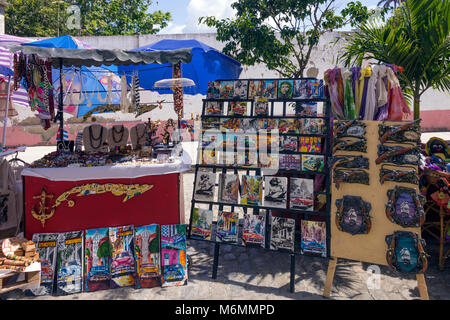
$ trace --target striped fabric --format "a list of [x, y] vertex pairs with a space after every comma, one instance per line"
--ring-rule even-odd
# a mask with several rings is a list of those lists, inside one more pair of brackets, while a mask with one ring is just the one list
[[[7, 35], [0, 35], [0, 65], [7, 67], [13, 70], [13, 64], [14, 54], [9, 51], [8, 46], [13, 45], [17, 45], [22, 43], [35, 41], [39, 39], [25, 38]], [[29, 101], [27, 92], [21, 85], [17, 91], [13, 91], [12, 98], [13, 104], [29, 107]]]
[[[64, 129], [63, 130], [63, 136], [64, 140], [68, 140], [68, 131]], [[60, 136], [60, 131], [58, 128], [56, 139], [57, 141], [61, 141]]]

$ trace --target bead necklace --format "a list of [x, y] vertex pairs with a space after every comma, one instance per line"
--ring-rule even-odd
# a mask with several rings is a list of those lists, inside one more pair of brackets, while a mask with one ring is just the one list
[[[124, 136], [124, 126], [122, 125], [120, 130], [117, 131], [115, 126], [112, 127], [112, 135], [113, 141], [117, 144], [122, 141], [122, 140]], [[120, 138], [116, 140], [116, 133], [119, 134], [120, 134]]]
[[[103, 130], [105, 128], [101, 127], [99, 136], [96, 138], [93, 137], [93, 135], [92, 126], [89, 126], [89, 138], [90, 144], [93, 150], [94, 149], [98, 149], [100, 148], [102, 144]], [[95, 141], [99, 141], [97, 146], [95, 148], [93, 142]]]

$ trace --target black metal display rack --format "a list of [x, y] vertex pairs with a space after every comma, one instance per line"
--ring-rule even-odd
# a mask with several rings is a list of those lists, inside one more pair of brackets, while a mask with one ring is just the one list
[[[217, 173], [229, 173], [261, 176], [265, 168], [227, 165], [215, 165], [201, 164], [203, 134], [204, 130], [199, 133], [199, 139], [197, 163], [195, 167], [194, 188], [191, 204], [191, 210], [188, 234], [188, 239], [211, 242], [215, 243], [212, 278], [216, 279], [219, 260], [220, 245], [247, 246], [233, 243], [217, 242], [214, 231], [210, 240], [204, 240], [191, 237], [193, 212], [197, 204], [208, 205], [210, 211], [216, 208], [221, 211], [228, 207], [233, 213], [236, 208], [241, 208], [244, 213], [251, 209], [253, 214], [259, 215], [264, 210], [266, 215], [265, 224], [265, 246], [250, 246], [254, 248], [270, 250], [270, 213], [295, 218], [296, 222], [294, 242], [295, 248], [293, 252], [282, 249], [278, 250], [290, 254], [290, 291], [294, 293], [295, 261], [295, 255], [311, 255], [317, 257], [324, 256], [300, 252], [300, 229], [297, 224], [300, 219], [326, 221], [326, 258], [330, 257], [330, 221], [331, 199], [330, 188], [331, 180], [329, 166], [332, 151], [330, 122], [331, 106], [327, 91], [324, 86], [322, 97], [316, 97], [309, 99], [268, 99], [269, 107], [269, 115], [255, 115], [255, 99], [203, 99], [202, 122], [207, 118], [225, 118], [254, 119], [267, 118], [271, 119], [290, 118], [296, 119], [307, 118], [320, 118], [324, 120], [324, 129], [322, 134], [279, 133], [279, 136], [287, 135], [291, 136], [320, 137], [322, 142], [322, 148], [320, 153], [309, 153], [293, 151], [285, 152], [279, 154], [306, 154], [323, 155], [325, 163], [321, 172], [279, 169], [277, 175], [281, 177], [291, 177], [314, 178], [316, 184], [316, 176], [322, 176], [322, 189], [318, 192], [314, 192], [314, 199], [317, 200], [317, 196], [321, 194], [325, 196], [326, 201], [319, 211], [311, 211], [292, 209], [288, 207], [284, 209], [274, 207], [249, 205], [236, 203], [232, 204], [223, 202], [195, 200], [195, 188], [199, 169]], [[321, 114], [317, 116], [299, 116], [292, 108], [292, 115], [287, 115], [288, 104], [308, 103], [323, 102], [323, 106]], [[226, 115], [229, 102], [247, 102], [247, 115]], [[206, 115], [207, 102], [217, 101], [223, 103], [223, 110], [222, 115]], [[228, 81], [239, 80], [243, 81], [268, 80], [292, 80], [294, 79], [225, 79], [220, 81]], [[317, 80], [310, 78], [302, 78], [294, 80]], [[217, 134], [226, 134], [218, 129]], [[217, 222], [213, 222], [213, 230]], [[217, 182], [214, 187], [218, 187]], [[236, 145], [234, 151], [236, 152]]]

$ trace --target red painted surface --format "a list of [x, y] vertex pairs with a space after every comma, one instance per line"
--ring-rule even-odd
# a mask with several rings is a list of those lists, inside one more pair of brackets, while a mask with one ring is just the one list
[[[154, 175], [131, 179], [86, 180], [78, 181], [51, 181], [47, 179], [25, 176], [25, 235], [27, 239], [31, 239], [34, 233], [53, 232], [64, 232], [96, 228], [130, 225], [138, 226], [152, 224], [181, 224], [179, 204], [178, 173], [163, 175]], [[33, 217], [31, 213], [32, 207], [37, 212], [39, 208], [40, 199], [32, 199], [40, 195], [43, 187], [45, 187], [47, 194], [53, 194], [53, 199], [47, 199], [46, 207], [51, 208], [56, 200], [60, 195], [76, 186], [94, 182], [100, 184], [110, 183], [131, 184], [149, 184], [155, 186], [141, 195], [136, 196], [123, 203], [124, 195], [116, 196], [109, 192], [98, 194], [92, 194], [79, 197], [75, 194], [71, 195], [67, 200], [72, 200], [76, 203], [73, 207], [69, 207], [67, 201], [58, 206], [53, 216], [45, 222], [44, 228], [41, 222]]]
[[431, 110], [427, 111], [421, 111], [420, 116], [422, 120], [421, 122], [422, 132], [441, 132], [450, 131], [450, 110]]

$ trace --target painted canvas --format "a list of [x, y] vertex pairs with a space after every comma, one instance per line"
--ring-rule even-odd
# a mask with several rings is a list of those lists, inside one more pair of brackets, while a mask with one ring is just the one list
[[299, 140], [299, 147], [298, 151], [300, 152], [315, 153], [321, 153], [322, 151], [322, 138], [320, 137], [305, 137], [301, 136]]
[[160, 232], [158, 224], [152, 224], [150, 225], [140, 226], [134, 228], [135, 236], [135, 256], [137, 276], [136, 279], [136, 288], [149, 288], [159, 286], [161, 285], [160, 249]]
[[187, 284], [188, 274], [186, 252], [186, 225], [182, 224], [175, 225], [161, 225], [161, 255], [162, 277], [162, 287], [181, 286]]
[[136, 282], [136, 270], [134, 256], [134, 226], [128, 225], [129, 226], [109, 227], [109, 237], [112, 249], [111, 276], [111, 288], [130, 286], [134, 286]]
[[293, 87], [294, 85], [293, 80], [278, 80], [278, 99], [291, 99], [293, 95]]
[[220, 130], [224, 132], [232, 131], [236, 131], [239, 130], [240, 126], [240, 120], [242, 119], [232, 118], [222, 118], [220, 124]]
[[326, 246], [326, 223], [323, 221], [315, 221], [301, 220], [301, 254], [308, 253], [318, 254], [325, 258], [327, 253]]
[[257, 128], [260, 130], [269, 130], [278, 129], [278, 119], [266, 118], [262, 118], [264, 119], [258, 119], [258, 121]]
[[263, 179], [261, 176], [257, 176], [243, 175], [242, 178], [242, 187], [241, 200], [241, 204], [249, 205], [262, 206], [262, 191]]
[[302, 118], [303, 119], [300, 119], [299, 134], [321, 134], [325, 133], [325, 128], [326, 130], [324, 119], [318, 118]]
[[216, 130], [220, 128], [220, 119], [217, 117], [207, 117], [202, 119], [202, 130]]
[[299, 124], [300, 126], [298, 119], [288, 118], [282, 118], [284, 119], [279, 119], [278, 127], [279, 131], [279, 133], [295, 133], [293, 134], [299, 133]]
[[220, 173], [219, 178], [219, 202], [231, 203], [238, 204], [239, 182], [239, 176], [234, 174], [228, 174]]
[[236, 156], [237, 165], [243, 167], [252, 168], [256, 168], [258, 165], [258, 152], [252, 150], [250, 151], [239, 151]]
[[236, 99], [247, 99], [248, 89], [248, 80], [234, 80], [234, 94], [233, 98]]
[[323, 155], [316, 155], [302, 154], [301, 157], [301, 162], [302, 166], [301, 170], [303, 171], [318, 172], [323, 172], [325, 166], [324, 157]]
[[287, 208], [287, 177], [282, 177], [264, 176], [264, 206], [270, 207], [283, 208]]
[[290, 251], [294, 251], [294, 245], [295, 223], [295, 219], [289, 218], [280, 217], [276, 217], [271, 215], [271, 228], [270, 249], [274, 250], [278, 250], [282, 249]]
[[237, 154], [233, 152], [221, 152], [220, 155], [219, 160], [219, 164], [223, 166], [233, 166], [237, 164]]
[[41, 270], [40, 287], [36, 289], [31, 290], [32, 294], [39, 296], [44, 295], [51, 295], [53, 292], [53, 286], [56, 273], [57, 245], [58, 237], [58, 233], [36, 233], [32, 235], [32, 240], [36, 246], [36, 250], [39, 254], [39, 258], [41, 263]]
[[111, 285], [111, 268], [110, 268], [112, 256], [112, 249], [109, 237], [109, 228], [99, 228], [97, 229], [89, 229], [85, 231], [85, 260], [84, 267], [85, 291], [93, 291], [109, 289]]
[[216, 153], [216, 151], [214, 150], [202, 150], [201, 152], [202, 158], [201, 156], [202, 164], [203, 165], [213, 165], [217, 164]]
[[238, 235], [239, 217], [238, 213], [234, 212], [227, 212], [219, 211], [218, 216], [216, 235], [216, 242], [234, 243], [238, 243]]
[[301, 170], [301, 155], [289, 154], [280, 154], [279, 157], [279, 168], [285, 170]]
[[243, 134], [237, 136], [236, 142], [237, 144], [238, 151], [245, 149], [246, 150], [256, 151], [257, 149], [257, 135], [255, 134], [249, 134], [251, 133], [243, 135]]
[[303, 116], [316, 117], [317, 115], [317, 103], [313, 102], [301, 102], [303, 103], [298, 103], [296, 106], [296, 114], [299, 116]]
[[192, 218], [192, 227], [190, 236], [194, 239], [211, 240], [211, 236], [212, 224], [213, 214], [212, 210], [201, 209], [199, 208], [194, 208]]
[[290, 178], [290, 208], [300, 210], [313, 211], [314, 207], [314, 179], [298, 178]]
[[232, 99], [233, 97], [234, 85], [233, 81], [220, 81], [220, 99]]
[[243, 101], [231, 101], [230, 100], [229, 105], [228, 115], [233, 116], [239, 115], [242, 116], [247, 115], [247, 102]]
[[243, 118], [244, 119], [240, 119], [240, 124], [239, 128], [243, 133], [250, 132], [250, 133], [252, 132], [256, 134], [257, 130], [257, 119]]
[[258, 166], [261, 168], [270, 169], [268, 170], [263, 170], [264, 174], [275, 174], [279, 168], [279, 155], [277, 154], [270, 154], [272, 153], [266, 154], [258, 153]]
[[262, 98], [263, 97], [270, 99], [276, 99], [277, 97], [277, 80], [265, 80], [264, 82], [264, 86], [262, 94]]
[[255, 99], [254, 108], [254, 112], [256, 116], [268, 116], [269, 114], [269, 103], [267, 99], [268, 98], [264, 98], [258, 97]]
[[212, 172], [202, 171], [197, 172], [196, 182], [194, 190], [194, 199], [201, 201], [214, 201], [215, 187], [215, 179], [216, 175]]
[[206, 133], [201, 136], [202, 149], [205, 150], [212, 150], [218, 148], [216, 147], [221, 145], [219, 143], [222, 136], [223, 135], [210, 134]]
[[309, 79], [307, 85], [308, 90], [309, 98], [323, 98], [324, 94], [324, 84], [322, 79]]
[[250, 80], [249, 82], [248, 99], [252, 100], [253, 99], [256, 97], [260, 97], [263, 95], [263, 91], [265, 86], [264, 80]]
[[280, 152], [291, 151], [297, 151], [298, 145], [298, 137], [296, 136], [280, 136]]
[[296, 79], [295, 81], [294, 79], [294, 84], [293, 99], [308, 99], [309, 97], [309, 95], [307, 89], [307, 80], [305, 79]]
[[265, 247], [265, 215], [255, 215], [244, 213], [244, 217], [242, 239], [242, 245], [247, 246], [256, 246]]
[[220, 95], [220, 81], [209, 81], [208, 84], [207, 94], [207, 98], [212, 99], [219, 99]]
[[83, 231], [74, 231], [72, 232], [60, 233], [58, 236], [57, 263], [57, 276], [56, 295], [64, 295], [82, 292], [83, 286], [83, 263], [84, 233]]
[[206, 101], [206, 106], [205, 115], [222, 115], [223, 111], [223, 102], [215, 101], [208, 101], [207, 103]]

